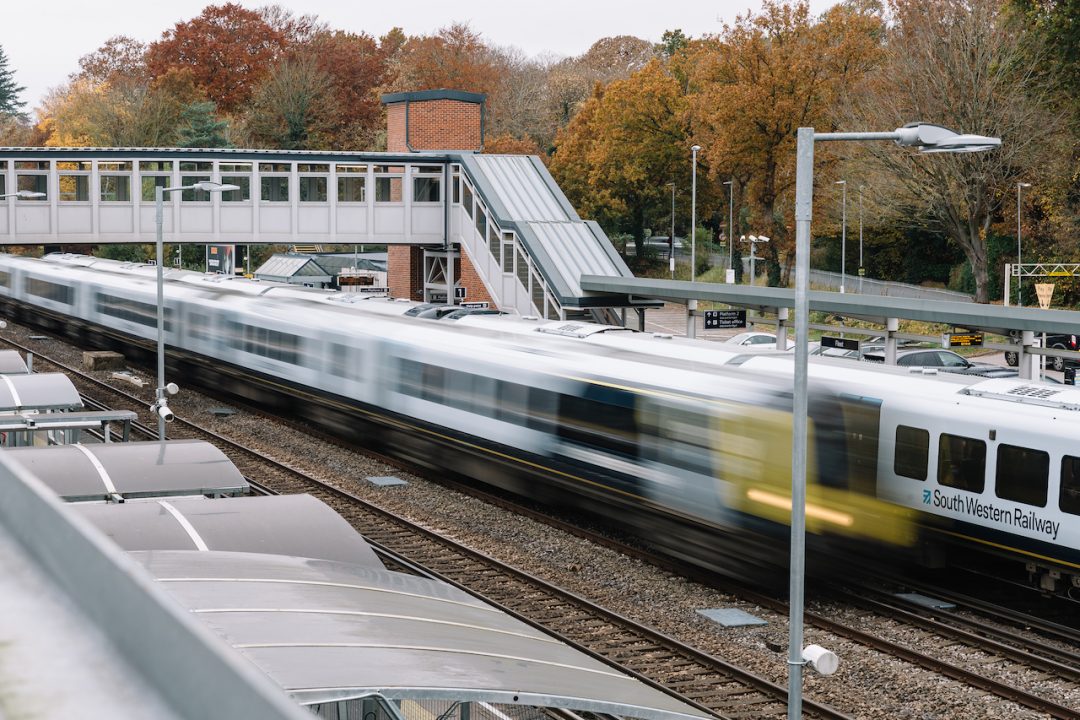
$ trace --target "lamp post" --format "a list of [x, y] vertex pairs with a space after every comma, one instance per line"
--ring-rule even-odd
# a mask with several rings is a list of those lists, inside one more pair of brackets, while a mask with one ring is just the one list
[[841, 278], [840, 293], [844, 295], [846, 288], [846, 180], [841, 180], [834, 183], [842, 186], [842, 238], [841, 261]]
[[1032, 187], [1030, 183], [1017, 182], [1017, 187], [1017, 284], [1017, 306], [1022, 307], [1021, 283], [1022, 277], [1020, 268], [1022, 260], [1021, 229], [1021, 196], [1022, 188]]
[[971, 152], [989, 150], [1000, 146], [1000, 139], [974, 135], [960, 135], [941, 126], [917, 123], [889, 132], [844, 133], [815, 133], [811, 127], [798, 128], [797, 136], [796, 195], [796, 284], [795, 297], [796, 329], [792, 453], [790, 618], [789, 625], [789, 691], [788, 720], [800, 720], [802, 705], [802, 666], [806, 661], [802, 645], [803, 637], [804, 580], [808, 402], [807, 382], [809, 305], [808, 297], [810, 234], [813, 188], [813, 154], [815, 141], [858, 141], [891, 140], [902, 146], [916, 146], [923, 152]]
[[859, 268], [858, 273], [859, 277], [858, 286], [858, 293], [863, 294], [863, 278], [865, 274], [863, 260], [863, 191], [864, 187], [861, 183], [858, 187], [859, 207]]
[[156, 257], [157, 305], [157, 369], [158, 379], [154, 403], [150, 408], [158, 417], [158, 434], [161, 441], [165, 441], [165, 425], [173, 416], [168, 406], [166, 394], [175, 394], [178, 388], [173, 384], [166, 386], [165, 379], [164, 318], [163, 247], [163, 211], [165, 194], [186, 190], [201, 190], [207, 193], [240, 190], [237, 185], [225, 185], [210, 181], [200, 181], [190, 185], [166, 187], [159, 186], [155, 187], [156, 216]]
[[691, 149], [692, 153], [692, 203], [691, 234], [691, 280], [696, 282], [696, 177], [697, 155], [701, 148], [699, 145], [693, 145]]
[[671, 229], [669, 239], [669, 261], [671, 277], [673, 280], [675, 277], [675, 247], [674, 243], [675, 215], [675, 201], [676, 183], [673, 181], [666, 184], [670, 186], [672, 190], [671, 197]]
[[734, 283], [733, 252], [734, 237], [733, 232], [733, 193], [734, 179], [732, 178], [722, 184], [729, 186], [729, 212], [728, 235], [729, 256], [728, 261], [728, 270], [732, 272], [732, 277], [731, 282]]

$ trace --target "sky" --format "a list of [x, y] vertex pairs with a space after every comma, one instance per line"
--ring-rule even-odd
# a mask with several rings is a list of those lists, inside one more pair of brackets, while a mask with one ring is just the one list
[[[664, 30], [678, 28], [691, 37], [720, 32], [724, 24], [751, 10], [759, 10], [759, 3], [746, 0], [664, 0], [660, 2], [627, 0], [478, 0], [389, 2], [366, 0], [308, 0], [304, 2], [278, 1], [296, 14], [314, 14], [335, 29], [367, 33], [377, 38], [396, 25], [411, 35], [430, 34], [454, 22], [466, 22], [492, 44], [518, 47], [528, 56], [574, 56], [585, 52], [598, 38], [627, 34], [658, 42]], [[163, 31], [200, 14], [207, 5], [225, 3], [202, 0], [108, 0], [99, 3], [86, 0], [50, 0], [45, 11], [33, 1], [5, 0], [0, 27], [0, 40], [18, 84], [26, 87], [21, 97], [32, 111], [50, 89], [61, 85], [78, 67], [79, 58], [96, 50], [111, 36], [126, 35], [145, 42], [157, 40]], [[817, 14], [833, 4], [834, 0], [811, 0], [811, 10]], [[253, 9], [272, 3], [267, 0], [240, 0], [239, 4]]]

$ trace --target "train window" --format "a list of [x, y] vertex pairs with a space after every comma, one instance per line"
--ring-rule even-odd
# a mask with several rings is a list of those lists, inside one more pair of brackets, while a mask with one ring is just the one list
[[1045, 452], [1021, 447], [1002, 444], [998, 446], [995, 492], [999, 498], [1044, 508], [1047, 501], [1049, 465], [1049, 454]]
[[300, 340], [299, 336], [272, 330], [265, 328], [233, 322], [229, 323], [228, 344], [232, 348], [286, 363], [296, 365], [300, 365]]
[[26, 290], [27, 294], [65, 304], [71, 306], [73, 299], [73, 289], [69, 286], [62, 285], [31, 277], [26, 279]]
[[651, 407], [643, 409], [641, 416], [641, 454], [646, 459], [705, 475], [712, 475], [711, 451], [708, 446], [711, 422], [708, 416], [687, 409], [649, 403]]
[[[123, 320], [155, 328], [157, 324], [157, 305], [135, 301], [130, 299], [97, 293], [95, 297], [95, 306], [98, 313]], [[166, 331], [171, 331], [171, 309], [166, 306], [164, 314]]]
[[923, 429], [899, 425], [896, 430], [895, 444], [894, 471], [898, 475], [922, 481], [926, 481], [928, 474], [929, 432]]
[[360, 351], [345, 345], [337, 343], [330, 343], [330, 349], [327, 371], [337, 377], [359, 380], [361, 379], [360, 366], [361, 355]]
[[188, 331], [192, 339], [203, 341], [211, 340], [210, 332], [211, 326], [211, 321], [209, 316], [201, 313], [191, 313], [188, 317]]
[[400, 359], [399, 366], [398, 391], [403, 394], [415, 397], [432, 402], [443, 403], [444, 397], [444, 389], [446, 370], [440, 366], [422, 363], [405, 359]]
[[499, 380], [496, 384], [496, 398], [495, 417], [499, 420], [524, 426], [528, 415], [528, 404], [529, 390], [527, 386], [511, 382]]
[[1071, 456], [1064, 456], [1062, 460], [1059, 505], [1062, 512], [1080, 515], [1080, 458]]
[[634, 408], [635, 397], [629, 392], [608, 389], [590, 385], [584, 387], [584, 395], [558, 394], [558, 422], [557, 435], [565, 439], [606, 451], [632, 457], [637, 455], [638, 431]]
[[10, 288], [11, 283], [11, 276], [9, 272], [0, 272], [0, 287]]
[[981, 440], [943, 433], [940, 437], [938, 464], [938, 482], [942, 485], [981, 494], [985, 485], [985, 470], [986, 444]]

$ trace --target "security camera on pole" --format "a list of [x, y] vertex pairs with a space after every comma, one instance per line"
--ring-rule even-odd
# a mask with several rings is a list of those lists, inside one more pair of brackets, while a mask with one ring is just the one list
[[747, 242], [751, 244], [750, 259], [751, 263], [750, 278], [750, 285], [755, 286], [756, 268], [755, 262], [757, 258], [755, 251], [756, 244], [770, 242], [770, 237], [759, 235], [740, 236], [740, 242]]

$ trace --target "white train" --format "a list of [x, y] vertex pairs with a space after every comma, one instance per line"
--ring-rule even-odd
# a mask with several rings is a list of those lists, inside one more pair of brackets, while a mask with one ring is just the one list
[[[775, 538], [790, 514], [791, 354], [753, 352], [605, 326], [490, 315], [434, 320], [408, 316], [413, 304], [170, 270], [167, 274], [166, 317], [170, 362], [184, 385], [194, 380], [234, 395], [264, 402], [410, 460], [464, 475], [546, 502], [581, 507], [607, 515], [666, 551], [707, 566], [741, 574], [765, 561], [781, 563]], [[1015, 380], [925, 375], [828, 358], [811, 362], [809, 528], [823, 543], [846, 537], [865, 547], [961, 544], [1023, 561], [1022, 572], [1045, 590], [1080, 595], [1080, 389]], [[156, 334], [155, 267], [69, 255], [52, 255], [40, 260], [4, 255], [0, 257], [0, 303], [18, 320], [45, 326], [85, 343], [122, 345], [128, 353], [152, 354]]]

